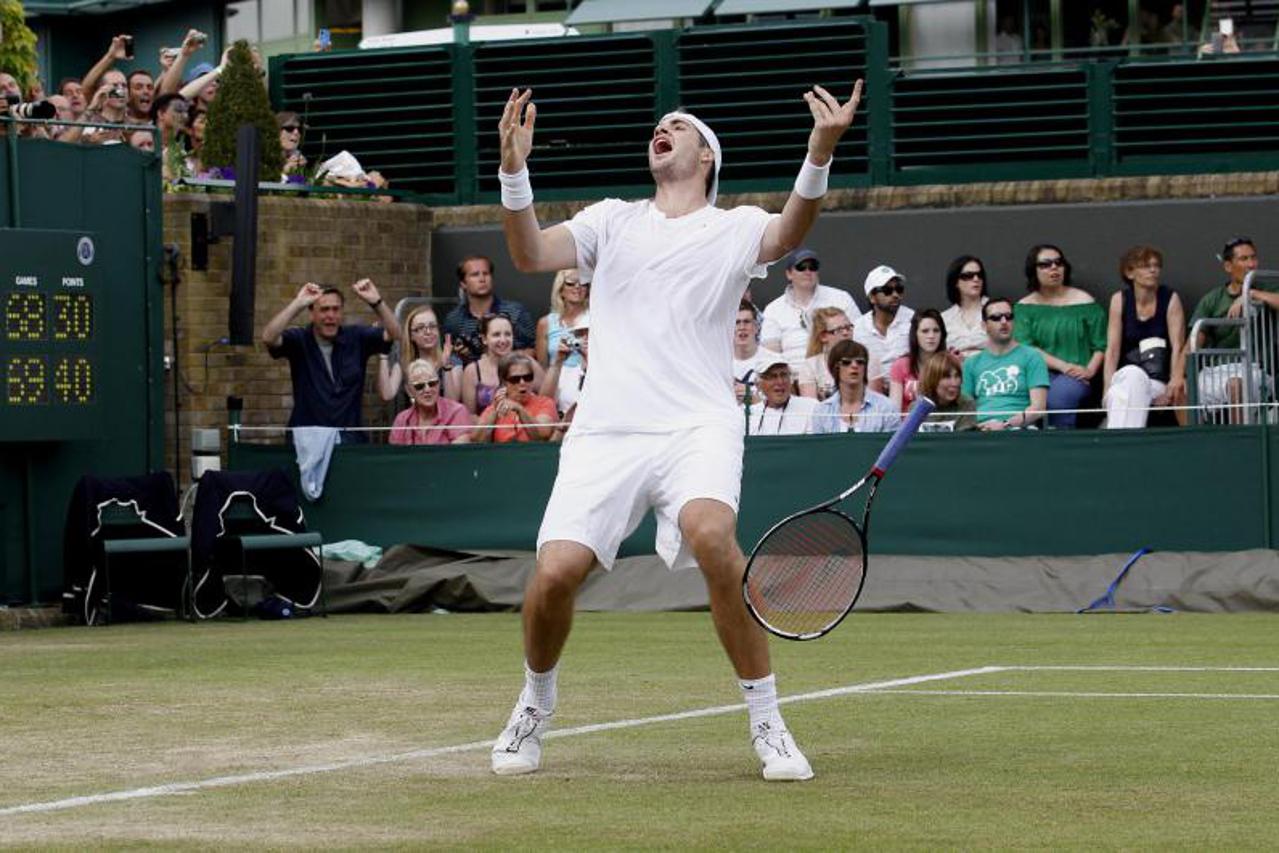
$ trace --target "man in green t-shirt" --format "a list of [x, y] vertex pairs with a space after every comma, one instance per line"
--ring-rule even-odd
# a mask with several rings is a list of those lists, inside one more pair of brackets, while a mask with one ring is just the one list
[[1032, 347], [1022, 345], [1013, 339], [1013, 306], [1010, 300], [992, 297], [983, 308], [983, 319], [988, 337], [986, 348], [967, 359], [963, 366], [963, 393], [976, 401], [979, 429], [988, 431], [1024, 427], [1039, 420], [1045, 411], [1050, 380], [1047, 366], [1042, 355]]
[[[1237, 237], [1226, 243], [1220, 255], [1223, 268], [1230, 278], [1228, 282], [1214, 289], [1201, 298], [1190, 320], [1191, 328], [1199, 319], [1237, 318], [1243, 315], [1242, 287], [1246, 276], [1259, 266], [1254, 242], [1248, 237]], [[1200, 371], [1198, 375], [1199, 402], [1206, 407], [1214, 408], [1229, 404], [1237, 405], [1242, 402], [1243, 371], [1241, 362], [1234, 361], [1224, 364], [1215, 364]], [[1210, 326], [1200, 332], [1194, 342], [1195, 349], [1207, 348], [1236, 349], [1240, 347], [1240, 326]], [[1273, 286], [1255, 281], [1250, 292], [1254, 304], [1279, 311], [1279, 293], [1273, 292]], [[1252, 371], [1254, 385], [1260, 390], [1262, 380], [1260, 369], [1254, 364]], [[1231, 423], [1240, 421], [1239, 410], [1231, 409], [1230, 419]]]

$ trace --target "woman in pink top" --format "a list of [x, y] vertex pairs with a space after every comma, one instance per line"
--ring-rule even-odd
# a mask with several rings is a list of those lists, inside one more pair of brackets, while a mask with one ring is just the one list
[[441, 395], [439, 374], [434, 364], [424, 359], [416, 359], [408, 365], [405, 389], [411, 402], [410, 407], [399, 413], [395, 419], [388, 442], [398, 445], [430, 445], [469, 442], [474, 419], [462, 404]]
[[945, 324], [940, 312], [929, 307], [916, 312], [912, 318], [910, 327], [909, 352], [892, 363], [889, 371], [890, 387], [890, 397], [902, 412], [907, 412], [917, 395], [917, 385], [923, 364], [930, 354], [946, 351], [947, 335]]

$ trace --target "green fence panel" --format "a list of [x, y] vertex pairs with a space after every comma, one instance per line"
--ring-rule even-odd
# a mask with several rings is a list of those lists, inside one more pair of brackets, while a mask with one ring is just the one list
[[892, 92], [893, 182], [907, 183], [940, 183], [1013, 177], [1086, 176], [1090, 171], [1088, 79], [1084, 66], [1040, 68], [1022, 66], [1012, 70], [902, 73], [894, 80]]
[[538, 198], [590, 198], [646, 192], [651, 185], [645, 152], [657, 111], [653, 37], [642, 34], [511, 42], [487, 42], [474, 45], [475, 115], [474, 147], [477, 153], [479, 200], [493, 202], [499, 197], [497, 175], [500, 156], [497, 123], [513, 87], [532, 87], [538, 111], [530, 169]]
[[[1269, 494], [1276, 481], [1267, 427], [1197, 427], [1181, 429], [919, 436], [896, 465], [876, 502], [871, 550], [891, 554], [1015, 556], [1129, 552], [1143, 546], [1166, 551], [1228, 551], [1264, 547], [1272, 524]], [[556, 468], [557, 446], [422, 447], [347, 446], [336, 449], [323, 498], [305, 507], [309, 523], [329, 540], [357, 538], [383, 545], [409, 542], [458, 549], [532, 549]], [[748, 438], [738, 534], [745, 548], [782, 516], [835, 494], [863, 473], [883, 445], [882, 435]], [[291, 449], [242, 443], [232, 447], [231, 464], [235, 468], [294, 467]], [[653, 553], [651, 520], [624, 545], [624, 553]]]
[[1233, 58], [1190, 62], [1128, 63], [1114, 68], [1114, 97], [1115, 149], [1118, 163], [1129, 172], [1170, 171], [1209, 171], [1240, 168], [1279, 169], [1279, 58]]
[[347, 149], [367, 171], [380, 171], [393, 187], [428, 196], [428, 201], [451, 203], [457, 199], [456, 178], [452, 47], [429, 47], [289, 55], [272, 65], [276, 108], [291, 110], [305, 117], [304, 154], [314, 163]]
[[[813, 121], [802, 94], [819, 83], [842, 102], [849, 98], [854, 82], [867, 75], [868, 21], [861, 19], [839, 19], [816, 27], [796, 24], [693, 28], [678, 34], [680, 95], [682, 105], [702, 118], [717, 133], [725, 153], [720, 185], [725, 192], [787, 189], [792, 185], [803, 158]], [[866, 185], [869, 181], [868, 125], [864, 108], [836, 150], [837, 167], [831, 173], [832, 186]]]

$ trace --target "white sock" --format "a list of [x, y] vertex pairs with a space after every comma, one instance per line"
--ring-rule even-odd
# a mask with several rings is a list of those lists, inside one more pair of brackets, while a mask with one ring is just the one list
[[525, 667], [526, 682], [520, 700], [521, 704], [531, 705], [542, 711], [549, 713], [554, 711], [557, 698], [557, 686], [558, 664], [548, 671], [539, 673], [532, 670], [526, 662]]
[[784, 728], [778, 704], [775, 675], [771, 673], [767, 676], [759, 679], [739, 681], [748, 710], [751, 729], [753, 730], [761, 723], [766, 722], [775, 727]]

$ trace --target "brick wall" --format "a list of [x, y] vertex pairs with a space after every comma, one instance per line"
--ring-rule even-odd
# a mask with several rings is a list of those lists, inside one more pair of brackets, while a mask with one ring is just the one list
[[[260, 201], [254, 329], [256, 338], [268, 320], [291, 300], [306, 281], [338, 285], [347, 293], [346, 323], [370, 323], [374, 316], [348, 289], [360, 277], [371, 277], [390, 306], [405, 296], [430, 295], [431, 210], [417, 205], [264, 197]], [[287, 361], [272, 360], [261, 344], [234, 347], [216, 342], [227, 335], [233, 239], [227, 237], [209, 247], [208, 270], [191, 270], [190, 222], [192, 213], [208, 213], [211, 202], [229, 197], [176, 194], [165, 196], [165, 242], [177, 243], [182, 249], [181, 283], [177, 290], [177, 346], [180, 384], [179, 393], [180, 483], [189, 481], [191, 429], [199, 427], [221, 428], [223, 453], [226, 447], [226, 397], [244, 397], [243, 422], [248, 425], [283, 425], [292, 408]], [[378, 398], [373, 383], [377, 364], [370, 359], [365, 395], [365, 424], [389, 424], [392, 413]], [[166, 466], [174, 465], [174, 375], [166, 372]], [[165, 289], [165, 351], [172, 355], [172, 290]], [[294, 322], [305, 324], [305, 311]]]

